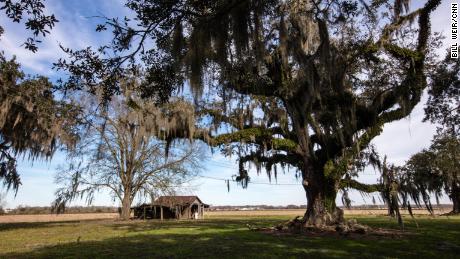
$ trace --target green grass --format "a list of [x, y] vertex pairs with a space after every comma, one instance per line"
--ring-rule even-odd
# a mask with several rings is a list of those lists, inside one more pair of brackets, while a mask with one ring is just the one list
[[[341, 237], [314, 237], [297, 234], [283, 235], [276, 235], [247, 230], [246, 224], [261, 226], [270, 226], [290, 218], [288, 217], [242, 217], [225, 218], [221, 217], [197, 222], [185, 221], [169, 221], [165, 222], [151, 221], [122, 222], [108, 221], [86, 221], [43, 223], [22, 223], [0, 224], [0, 258], [61, 257], [95, 258], [110, 257], [188, 258], [197, 257], [230, 258], [304, 258], [339, 257], [350, 258], [354, 257], [367, 258], [460, 258], [460, 217], [422, 217], [416, 218], [420, 228], [416, 228], [412, 219], [406, 218], [406, 227], [408, 234], [399, 238], [383, 237], [362, 237], [353, 239]], [[360, 223], [374, 227], [397, 228], [397, 222], [381, 216], [356, 217]]]

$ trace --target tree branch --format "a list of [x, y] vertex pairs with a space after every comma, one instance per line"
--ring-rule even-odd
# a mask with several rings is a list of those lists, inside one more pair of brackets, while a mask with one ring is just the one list
[[384, 186], [381, 184], [364, 184], [352, 179], [343, 179], [340, 181], [340, 185], [339, 187], [340, 189], [349, 188], [364, 192], [366, 193], [379, 192], [383, 191]]

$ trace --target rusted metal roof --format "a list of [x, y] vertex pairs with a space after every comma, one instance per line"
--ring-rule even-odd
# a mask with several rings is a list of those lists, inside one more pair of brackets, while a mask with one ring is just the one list
[[196, 196], [160, 196], [156, 201], [155, 199], [154, 205], [171, 206], [179, 205], [183, 206], [191, 204], [195, 201], [198, 200], [199, 203], [203, 204], [203, 202]]

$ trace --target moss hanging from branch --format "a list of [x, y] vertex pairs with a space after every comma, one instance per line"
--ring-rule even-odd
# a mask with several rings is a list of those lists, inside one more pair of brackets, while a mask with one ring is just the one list
[[32, 160], [39, 158], [49, 159], [60, 145], [64, 145], [72, 149], [78, 140], [78, 127], [81, 121], [81, 111], [75, 103], [56, 100], [52, 93], [53, 86], [47, 78], [25, 76], [20, 70], [20, 65], [14, 60], [8, 60], [0, 52], [0, 168], [0, 177], [8, 189], [18, 190], [20, 183], [19, 174], [16, 170], [16, 157], [21, 154]]
[[[257, 168], [263, 165], [261, 157], [282, 154], [299, 159], [297, 164], [309, 202], [304, 222], [335, 222], [343, 220], [333, 201], [342, 178], [353, 175], [349, 171], [369, 148], [371, 140], [380, 134], [385, 124], [408, 116], [418, 102], [426, 85], [429, 58], [430, 16], [441, 0], [428, 0], [423, 7], [410, 12], [404, 8], [406, 1], [398, 1], [394, 7], [379, 3], [369, 5], [362, 1], [330, 1], [326, 4], [301, 0], [282, 1], [276, 0], [263, 1], [259, 0], [236, 1], [194, 1], [183, 4], [156, 2], [132, 2], [131, 8], [151, 26], [161, 26], [164, 32], [152, 31], [153, 39], [171, 38], [178, 15], [184, 28], [183, 37], [188, 45], [182, 49], [186, 56], [176, 72], [191, 81], [194, 94], [209, 89], [203, 111], [215, 133], [206, 132], [205, 127], [195, 131], [194, 136], [203, 139], [212, 146], [220, 146], [226, 155], [237, 154], [240, 158], [259, 152], [259, 157], [251, 157]], [[144, 13], [158, 12], [154, 21]], [[242, 164], [240, 174], [248, 174]], [[161, 48], [160, 52], [170, 53], [168, 48]], [[418, 27], [409, 26], [418, 19]], [[267, 170], [271, 172], [273, 167], [265, 163]], [[222, 24], [223, 33], [216, 28]], [[201, 96], [195, 94], [198, 104]], [[203, 76], [211, 79], [205, 83]], [[140, 37], [146, 32], [138, 31]]]

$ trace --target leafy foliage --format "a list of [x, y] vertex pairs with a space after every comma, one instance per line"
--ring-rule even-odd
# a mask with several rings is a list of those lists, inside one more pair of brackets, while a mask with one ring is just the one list
[[15, 157], [21, 154], [28, 155], [30, 159], [41, 158], [50, 158], [60, 143], [72, 147], [78, 139], [78, 134], [76, 126], [79, 122], [80, 109], [70, 102], [56, 100], [53, 94], [53, 85], [44, 77], [27, 77], [21, 72], [19, 64], [14, 60], [6, 60], [0, 53], [0, 178], [7, 187], [17, 191], [20, 184], [20, 178], [16, 168], [16, 161]]
[[[411, 156], [404, 166], [398, 167], [390, 165], [383, 168], [391, 171], [391, 182], [388, 173], [382, 172], [382, 180], [379, 187], [380, 191], [385, 202], [388, 204], [389, 214], [393, 216], [397, 214], [401, 202], [402, 208], [407, 208], [412, 216], [412, 207], [410, 202], [419, 207], [423, 204], [430, 213], [433, 213], [433, 207], [430, 198], [434, 196], [438, 204], [441, 197], [446, 193], [453, 202], [453, 207], [452, 214], [456, 214], [460, 212], [460, 179], [458, 174], [460, 147], [460, 141], [456, 136], [452, 136], [450, 131], [446, 132], [442, 132], [435, 136], [430, 147], [419, 152]], [[389, 199], [394, 196], [394, 203]]]
[[[53, 85], [43, 76], [32, 77], [24, 75], [15, 59], [7, 60], [0, 51], [0, 179], [7, 188], [17, 191], [21, 182], [16, 167], [16, 156], [21, 155], [28, 155], [31, 160], [40, 157], [50, 158], [58, 146], [59, 142], [70, 147], [74, 145], [78, 137], [76, 126], [79, 116], [79, 109], [71, 103], [56, 100], [53, 94]], [[33, 37], [29, 37], [24, 44], [26, 49], [36, 52], [38, 48], [36, 43], [40, 43], [39, 36], [46, 36], [58, 21], [54, 15], [44, 15], [44, 5], [43, 0], [24, 0], [18, 1], [0, 0], [0, 10], [5, 13], [8, 18], [15, 22], [19, 23], [25, 19], [25, 27], [32, 32]], [[4, 28], [0, 26], [0, 37], [4, 32]]]
[[[28, 38], [24, 43], [24, 47], [30, 51], [35, 52], [38, 50], [37, 43], [41, 43], [39, 36], [46, 36], [58, 21], [54, 15], [46, 15], [44, 12], [45, 7], [44, 0], [0, 0], [0, 10], [6, 14], [6, 16], [14, 22], [19, 23], [25, 19], [25, 25], [26, 29], [32, 32], [33, 36]], [[0, 25], [0, 35], [5, 31]]]
[[432, 77], [432, 82], [430, 83], [429, 96], [425, 110], [426, 115], [425, 120], [429, 120], [433, 123], [439, 123], [444, 131], [449, 131], [451, 134], [460, 135], [460, 131], [459, 127], [460, 123], [460, 61], [451, 58], [448, 54], [443, 61], [437, 67]]
[[402, 195], [409, 195], [416, 203], [420, 203], [419, 198], [421, 196], [428, 209], [432, 211], [430, 200], [430, 194], [434, 194], [438, 201], [443, 192], [447, 193], [453, 203], [453, 213], [460, 213], [460, 175], [458, 169], [460, 165], [460, 141], [457, 137], [447, 133], [442, 133], [435, 136], [429, 149], [420, 152], [412, 156], [405, 166], [403, 175], [406, 179], [402, 185], [405, 189]]

